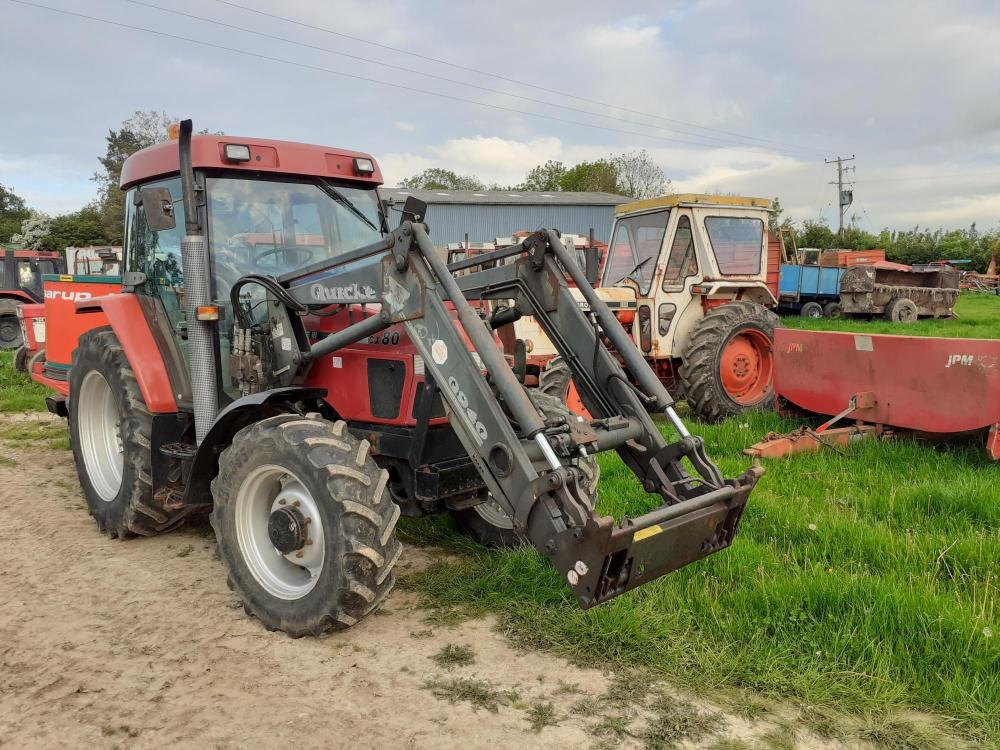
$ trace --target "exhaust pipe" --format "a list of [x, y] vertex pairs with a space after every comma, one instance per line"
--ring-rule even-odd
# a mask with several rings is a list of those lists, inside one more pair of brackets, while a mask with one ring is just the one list
[[212, 323], [196, 319], [198, 308], [211, 304], [210, 285], [210, 273], [207, 241], [198, 217], [198, 211], [195, 201], [195, 188], [191, 154], [192, 121], [188, 119], [180, 122], [179, 143], [179, 158], [183, 205], [185, 216], [185, 233], [181, 245], [181, 255], [191, 383], [197, 444], [201, 443], [214, 421], [218, 411], [217, 376]]

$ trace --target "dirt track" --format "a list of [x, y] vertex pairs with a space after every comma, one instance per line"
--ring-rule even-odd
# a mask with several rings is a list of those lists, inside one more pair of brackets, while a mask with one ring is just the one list
[[[603, 697], [609, 677], [543, 654], [515, 652], [487, 621], [468, 622], [456, 627], [432, 626], [411, 595], [396, 591], [379, 614], [346, 633], [296, 640], [266, 630], [248, 616], [226, 585], [209, 527], [188, 528], [161, 537], [120, 542], [100, 536], [85, 510], [69, 451], [3, 444], [10, 461], [0, 466], [0, 746], [19, 747], [335, 747], [480, 748], [493, 747], [586, 748], [610, 742], [594, 733], [594, 719], [571, 712], [583, 699]], [[430, 679], [477, 678], [513, 697], [496, 712], [435, 696], [425, 683]], [[475, 663], [447, 671], [429, 658], [451, 643], [474, 648]], [[758, 736], [769, 728], [729, 715], [719, 722], [728, 737]], [[558, 724], [535, 731], [529, 721], [532, 708], [551, 701]], [[401, 564], [412, 570], [427, 560], [419, 551], [407, 550]], [[637, 738], [612, 739], [614, 746], [642, 746]], [[697, 746], [709, 747], [723, 735], [716, 734]], [[799, 746], [818, 747], [816, 738]]]

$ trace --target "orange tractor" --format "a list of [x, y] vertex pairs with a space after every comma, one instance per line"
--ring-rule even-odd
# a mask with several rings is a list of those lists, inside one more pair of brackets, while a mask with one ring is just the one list
[[[767, 231], [771, 201], [758, 198], [685, 194], [666, 196], [618, 206], [614, 228], [596, 292], [627, 329], [633, 346], [638, 348], [673, 397], [686, 399], [697, 416], [712, 422], [751, 408], [770, 408], [774, 404], [773, 373], [773, 330], [781, 324], [774, 312], [782, 250], [780, 237]], [[540, 376], [541, 389], [575, 404], [574, 369], [556, 353], [535, 321], [522, 321], [518, 336], [528, 341], [534, 358], [547, 362]]]
[[[121, 292], [74, 299], [58, 320], [46, 320], [50, 339], [68, 335], [73, 351], [67, 379], [55, 383], [49, 409], [68, 417], [73, 454], [89, 511], [101, 529], [120, 538], [164, 532], [199, 514], [209, 513], [230, 585], [264, 626], [297, 636], [350, 626], [375, 609], [393, 586], [393, 569], [402, 549], [393, 532], [400, 514], [450, 513], [475, 537], [490, 544], [530, 543], [551, 562], [581, 607], [591, 607], [730, 546], [759, 469], [726, 479], [672, 408], [671, 398], [554, 230], [537, 231], [513, 245], [448, 265], [434, 248], [422, 220], [426, 205], [409, 198], [393, 229], [378, 197], [379, 169], [368, 154], [278, 141], [191, 134], [191, 122], [183, 122], [178, 143], [163, 143], [129, 157], [122, 172], [127, 219]], [[496, 329], [531, 314], [569, 364], [590, 419], [572, 416], [559, 400], [525, 387], [498, 345]], [[616, 521], [597, 512], [597, 453], [613, 449], [655, 501], [642, 516]], [[650, 416], [665, 414], [677, 434], [668, 442]], [[568, 278], [590, 307], [584, 314], [569, 291]], [[37, 361], [31, 374], [41, 380], [43, 362]]]

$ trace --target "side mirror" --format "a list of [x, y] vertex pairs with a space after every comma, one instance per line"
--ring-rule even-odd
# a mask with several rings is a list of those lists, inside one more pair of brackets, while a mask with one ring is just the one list
[[415, 222], [424, 222], [426, 215], [427, 203], [411, 195], [406, 198], [402, 210], [402, 216], [401, 221], [409, 220]]
[[158, 187], [139, 188], [136, 199], [136, 205], [141, 205], [144, 210], [146, 225], [152, 231], [170, 230], [176, 228], [176, 219], [173, 206], [173, 200], [168, 188]]
[[589, 283], [594, 287], [598, 282], [598, 272], [600, 256], [598, 248], [592, 245], [585, 249], [585, 276]]

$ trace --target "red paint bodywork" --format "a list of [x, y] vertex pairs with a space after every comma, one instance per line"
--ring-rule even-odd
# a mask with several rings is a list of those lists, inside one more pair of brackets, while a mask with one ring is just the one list
[[99, 310], [87, 315], [76, 315], [77, 302], [87, 302], [120, 291], [120, 284], [114, 284], [86, 281], [87, 277], [64, 277], [71, 280], [45, 280], [44, 286], [46, 329], [46, 360], [50, 363], [68, 368], [72, 363], [72, 353], [76, 349], [80, 335], [93, 328], [110, 325], [107, 316]]
[[948, 434], [982, 430], [1000, 423], [1000, 340], [962, 339], [859, 334], [777, 329], [775, 333], [775, 390], [778, 395], [797, 407], [820, 414], [835, 415], [847, 408], [853, 395], [870, 393], [874, 395], [874, 405], [851, 412], [846, 418], [928, 433]]
[[178, 408], [161, 354], [135, 294], [116, 293], [75, 303], [76, 315], [67, 317], [78, 322], [82, 332], [101, 324], [101, 319], [111, 325], [129, 361], [148, 410], [152, 413], [175, 413]]
[[[326, 399], [342, 418], [354, 421], [409, 427], [416, 425], [413, 413], [416, 395], [425, 379], [415, 366], [417, 353], [402, 325], [394, 325], [372, 338], [379, 343], [358, 342], [314, 362], [303, 385], [326, 388], [328, 392]], [[401, 398], [397, 414], [393, 417], [377, 417], [371, 413], [371, 388], [368, 376], [368, 365], [371, 360], [393, 360], [403, 369], [404, 375]], [[311, 332], [327, 333], [343, 329], [363, 319], [364, 313], [361, 305], [352, 305], [349, 309], [329, 317], [313, 317], [306, 320], [306, 327]], [[379, 305], [367, 305], [367, 316], [378, 313]], [[446, 304], [457, 326], [457, 316], [450, 302]], [[459, 332], [471, 351], [472, 346], [459, 325]], [[445, 418], [430, 420], [431, 425], [445, 423]], [[499, 339], [493, 336], [499, 347]]]
[[[191, 144], [192, 165], [194, 169], [221, 169], [239, 171], [272, 173], [288, 176], [309, 176], [350, 180], [365, 184], [380, 185], [382, 181], [380, 169], [372, 156], [365, 153], [292, 142], [214, 135], [194, 135]], [[135, 153], [126, 160], [122, 169], [120, 187], [125, 189], [149, 180], [179, 173], [179, 155], [176, 141], [167, 141]], [[243, 163], [229, 163], [223, 158], [225, 144], [242, 144], [250, 147], [251, 161]], [[375, 169], [371, 177], [354, 173], [353, 158], [371, 159]]]

